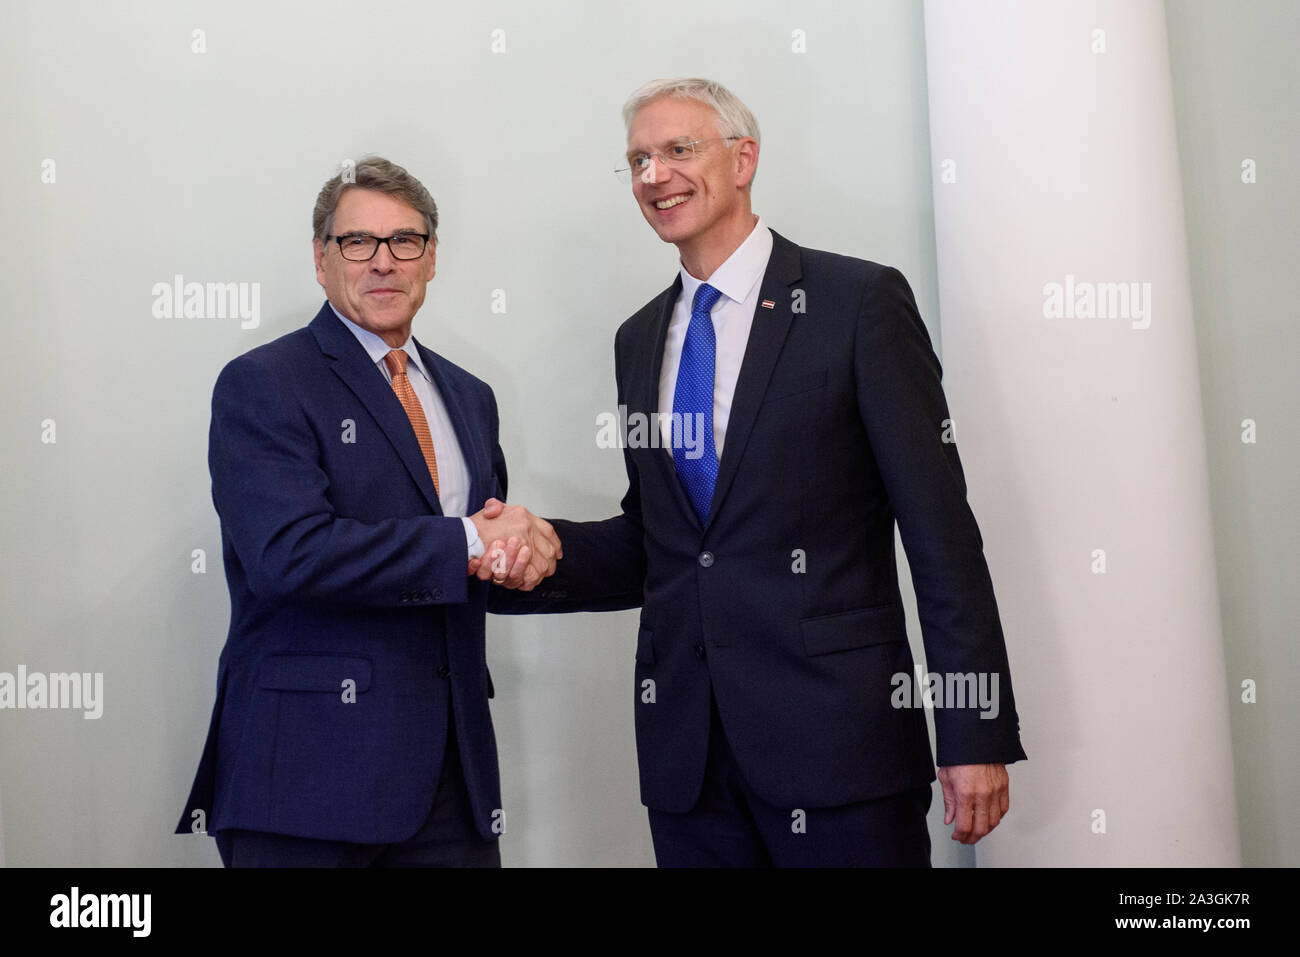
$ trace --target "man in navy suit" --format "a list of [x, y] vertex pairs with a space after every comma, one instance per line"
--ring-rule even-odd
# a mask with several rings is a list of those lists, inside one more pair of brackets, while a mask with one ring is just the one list
[[484, 642], [487, 566], [474, 578], [486, 540], [514, 545], [508, 580], [526, 591], [553, 570], [560, 546], [552, 528], [520, 507], [483, 514], [483, 502], [506, 496], [506, 467], [498, 439], [498, 414], [491, 387], [412, 339], [411, 324], [435, 273], [437, 209], [426, 188], [403, 168], [373, 156], [325, 183], [313, 214], [315, 265], [328, 300], [308, 326], [240, 356], [224, 367], [213, 392], [209, 461], [232, 609], [228, 639], [220, 658], [217, 697], [200, 766], [177, 832], [213, 832], [226, 866], [500, 866], [497, 838], [504, 829]]
[[[935, 776], [922, 700], [933, 697], [941, 788], [954, 839], [971, 845], [989, 832], [1009, 810], [1008, 763], [1023, 759], [1003, 634], [941, 387], [941, 370], [907, 282], [895, 268], [797, 246], [772, 231], [751, 212], [750, 190], [759, 154], [758, 125], [745, 105], [721, 85], [703, 80], [667, 80], [643, 86], [626, 104], [627, 166], [638, 207], [661, 240], [677, 245], [682, 265], [672, 285], [621, 325], [615, 340], [618, 403], [627, 416], [625, 459], [629, 483], [621, 514], [600, 523], [553, 522], [566, 547], [556, 575], [527, 595], [493, 590], [490, 610], [506, 613], [586, 611], [642, 606], [633, 694], [641, 788], [659, 865], [929, 865], [926, 817]], [[895, 523], [906, 547], [919, 609], [929, 673], [915, 682], [895, 563]]]

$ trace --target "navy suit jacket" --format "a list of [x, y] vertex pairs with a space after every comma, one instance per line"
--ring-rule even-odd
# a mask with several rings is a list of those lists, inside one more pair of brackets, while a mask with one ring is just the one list
[[[427, 819], [437, 788], [451, 713], [478, 830], [491, 839], [494, 812], [500, 805], [497, 757], [489, 710], [484, 632], [487, 585], [467, 576], [467, 547], [462, 519], [444, 516], [411, 425], [392, 388], [361, 345], [326, 304], [308, 326], [253, 350], [225, 365], [213, 392], [209, 460], [232, 609], [228, 639], [220, 657], [216, 701], [205, 747], [178, 834], [205, 820], [208, 831], [236, 828], [347, 842], [392, 843], [411, 837]], [[420, 345], [420, 354], [449, 412], [470, 473], [470, 512], [506, 492], [506, 468], [498, 440], [498, 414], [490, 386]]]
[[[709, 520], [702, 526], [663, 447], [629, 447], [624, 452], [629, 484], [620, 515], [601, 522], [553, 521], [565, 549], [556, 574], [530, 593], [491, 593], [490, 611], [505, 613], [586, 611], [643, 606], [636, 652], [634, 702], [642, 797], [646, 806], [670, 812], [688, 811], [698, 796], [706, 760], [712, 689], [728, 742], [745, 779], [769, 803], [792, 808], [840, 806], [926, 784], [935, 778], [923, 708], [896, 708], [897, 675], [913, 676], [895, 558], [895, 523], [909, 558], [929, 672], [997, 676], [998, 715], [984, 718], [978, 708], [935, 708], [939, 764], [1009, 763], [1023, 758], [1002, 630], [992, 587], [955, 444], [944, 439], [948, 410], [941, 386], [941, 368], [909, 287], [897, 269], [798, 246], [775, 234], [758, 306], [734, 394]], [[632, 417], [656, 412], [666, 330], [681, 287], [680, 278], [620, 326], [615, 343], [618, 401]]]

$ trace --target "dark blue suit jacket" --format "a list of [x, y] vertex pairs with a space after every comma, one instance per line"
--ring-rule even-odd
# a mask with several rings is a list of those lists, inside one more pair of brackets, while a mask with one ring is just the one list
[[[443, 514], [410, 422], [389, 383], [326, 302], [310, 325], [242, 355], [224, 367], [213, 392], [209, 461], [232, 608], [228, 639], [220, 657], [217, 695], [204, 752], [178, 832], [190, 831], [201, 808], [209, 831], [236, 828], [347, 842], [392, 843], [412, 836], [427, 818], [436, 791], [452, 712], [478, 830], [490, 839], [493, 813], [500, 805], [497, 757], [488, 704], [491, 688], [484, 658], [486, 584], [468, 578], [464, 523]], [[498, 412], [489, 386], [421, 345], [420, 354], [446, 405], [471, 475], [470, 511], [477, 511], [489, 496], [505, 499], [506, 468], [498, 440]]]
[[[733, 400], [709, 521], [702, 527], [663, 447], [625, 450], [629, 487], [619, 516], [590, 524], [553, 520], [565, 550], [556, 575], [530, 593], [491, 593], [491, 611], [505, 613], [584, 611], [643, 606], [635, 663], [634, 707], [643, 802], [653, 808], [678, 813], [694, 806], [705, 767], [712, 688], [729, 744], [748, 783], [771, 804], [793, 808], [840, 806], [925, 784], [935, 778], [923, 709], [893, 707], [894, 675], [913, 675], [895, 559], [895, 523], [908, 554], [930, 672], [998, 674], [998, 715], [983, 719], [978, 709], [935, 709], [939, 764], [1008, 763], [1024, 758], [997, 606], [955, 444], [942, 441], [948, 410], [941, 386], [941, 368], [907, 282], [897, 269], [797, 246], [776, 235], [759, 296], [775, 308], [757, 308]], [[618, 401], [632, 415], [655, 412], [666, 330], [681, 287], [680, 279], [622, 324], [615, 342]]]

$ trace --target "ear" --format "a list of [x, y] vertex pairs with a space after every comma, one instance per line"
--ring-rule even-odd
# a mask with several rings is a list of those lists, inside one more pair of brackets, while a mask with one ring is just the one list
[[434, 278], [436, 271], [436, 240], [431, 237], [428, 248], [429, 254], [429, 261], [427, 275], [425, 279], [426, 282]]
[[324, 268], [325, 246], [323, 241], [318, 238], [313, 240], [313, 255], [316, 271], [316, 276], [318, 284], [325, 286], [325, 272]]
[[739, 141], [736, 153], [736, 187], [742, 189], [748, 187], [755, 174], [758, 160], [759, 144], [755, 139], [747, 137]]

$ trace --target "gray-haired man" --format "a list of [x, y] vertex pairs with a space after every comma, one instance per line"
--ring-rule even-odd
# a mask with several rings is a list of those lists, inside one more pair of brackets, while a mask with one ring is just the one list
[[923, 708], [898, 706], [898, 675], [910, 684], [913, 671], [895, 565], [895, 524], [908, 551], [930, 673], [972, 679], [999, 692], [996, 701], [935, 710], [940, 780], [954, 839], [972, 844], [997, 825], [1010, 806], [1006, 764], [1024, 758], [997, 608], [955, 445], [942, 437], [947, 412], [938, 363], [906, 279], [892, 267], [797, 246], [771, 230], [751, 211], [750, 192], [759, 156], [758, 124], [742, 102], [718, 83], [700, 79], [658, 80], [633, 93], [624, 110], [632, 197], [660, 239], [677, 246], [682, 264], [671, 285], [622, 324], [614, 340], [619, 403], [631, 419], [661, 423], [662, 442], [631, 442], [625, 450], [629, 486], [619, 515], [602, 522], [553, 521], [566, 550], [555, 577], [528, 595], [490, 595], [494, 612], [575, 611], [642, 606], [633, 691], [642, 792], [660, 865], [929, 865], [927, 814], [935, 775]]

